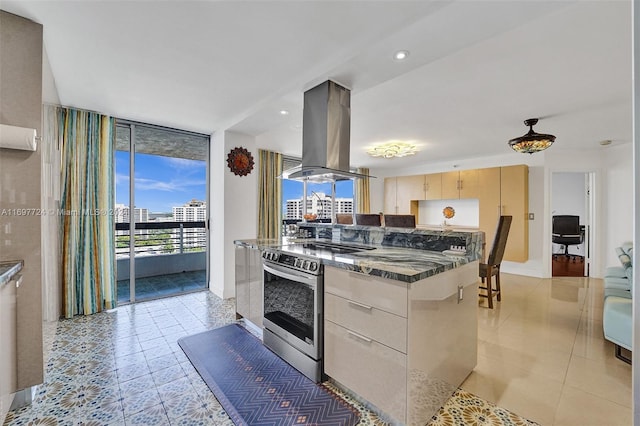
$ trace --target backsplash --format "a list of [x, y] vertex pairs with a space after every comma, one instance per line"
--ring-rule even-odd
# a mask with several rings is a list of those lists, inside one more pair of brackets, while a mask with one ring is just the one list
[[300, 229], [308, 230], [311, 236], [336, 242], [367, 244], [408, 248], [441, 252], [455, 248], [464, 248], [465, 255], [472, 261], [482, 259], [482, 248], [484, 241], [484, 231], [472, 231], [466, 232], [446, 230], [410, 229], [392, 228], [333, 224], [307, 223], [300, 225]]

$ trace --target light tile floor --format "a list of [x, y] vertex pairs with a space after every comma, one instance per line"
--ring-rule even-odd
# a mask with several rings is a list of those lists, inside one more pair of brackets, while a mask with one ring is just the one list
[[603, 339], [602, 319], [603, 303], [603, 284], [601, 279], [566, 277], [543, 279], [506, 274], [502, 274], [502, 301], [495, 303], [496, 308], [492, 310], [485, 308], [486, 302], [482, 302], [479, 311], [479, 354], [477, 367], [461, 386], [465, 390], [543, 425], [619, 426], [632, 424], [631, 366], [615, 358], [613, 344]]
[[[32, 406], [9, 414], [4, 424], [117, 425], [192, 425], [232, 425], [231, 421], [176, 343], [179, 337], [221, 326], [235, 320], [234, 300], [222, 300], [207, 291], [124, 306], [105, 313], [47, 324], [45, 336], [46, 377]], [[462, 385], [464, 390], [544, 425], [584, 425], [613, 426], [631, 424], [631, 368], [613, 357], [613, 346], [602, 338], [602, 281], [582, 278], [542, 279], [503, 274], [503, 299], [494, 310], [479, 307], [479, 364]], [[449, 424], [447, 414], [464, 418], [466, 408], [455, 402], [452, 409], [435, 419], [433, 424]], [[487, 404], [477, 411], [478, 422], [461, 424], [491, 424], [500, 408], [490, 412]], [[364, 417], [363, 424], [377, 424], [376, 416]], [[524, 424], [517, 420], [507, 424]]]

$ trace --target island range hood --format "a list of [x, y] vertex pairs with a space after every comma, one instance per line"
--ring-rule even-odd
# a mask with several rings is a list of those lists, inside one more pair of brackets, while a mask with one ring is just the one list
[[351, 172], [349, 168], [350, 144], [350, 91], [335, 82], [328, 80], [304, 93], [302, 160], [301, 167], [284, 172], [282, 176], [289, 179], [321, 183], [367, 177], [367, 175]]

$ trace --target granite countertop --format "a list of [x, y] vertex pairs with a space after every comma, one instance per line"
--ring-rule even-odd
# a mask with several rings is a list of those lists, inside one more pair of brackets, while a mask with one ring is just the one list
[[[461, 266], [471, 262], [471, 260], [463, 254], [449, 254], [443, 252], [406, 248], [369, 245], [375, 249], [346, 254], [324, 255], [320, 257], [322, 264], [365, 274], [408, 283], [412, 283]], [[250, 239], [248, 240], [235, 240], [235, 244], [262, 250], [268, 248], [273, 248], [286, 244], [288, 240], [272, 240]], [[313, 238], [306, 241], [319, 241]], [[332, 242], [327, 240], [319, 240], [328, 243]], [[296, 242], [304, 241], [297, 238]]]
[[15, 261], [4, 261], [0, 262], [0, 285], [3, 285], [9, 282], [16, 274], [22, 270], [23, 266], [23, 260], [17, 260]]
[[322, 264], [369, 275], [410, 283], [418, 281], [461, 266], [471, 262], [464, 254], [462, 255], [450, 255], [435, 251], [379, 246], [374, 250], [370, 250], [348, 254], [337, 255], [330, 259], [322, 259]]

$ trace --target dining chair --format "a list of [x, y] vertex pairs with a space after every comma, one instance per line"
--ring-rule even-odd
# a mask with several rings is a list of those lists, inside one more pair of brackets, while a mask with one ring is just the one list
[[384, 227], [395, 227], [412, 228], [416, 227], [415, 215], [395, 215], [392, 214], [388, 215], [384, 215]]
[[[493, 310], [493, 298], [497, 297], [497, 301], [501, 301], [500, 272], [500, 268], [505, 250], [508, 235], [512, 220], [512, 216], [500, 216], [492, 247], [486, 263], [479, 263], [479, 276], [485, 285], [480, 285], [479, 288], [487, 293], [478, 292], [480, 297], [484, 297], [488, 299], [488, 307]], [[495, 289], [493, 286], [492, 279], [495, 275]]]
[[356, 225], [379, 226], [381, 226], [381, 219], [379, 214], [356, 214]]

